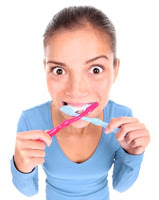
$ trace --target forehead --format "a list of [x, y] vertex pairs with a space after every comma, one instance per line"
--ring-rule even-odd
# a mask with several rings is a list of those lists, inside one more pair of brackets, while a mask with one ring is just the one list
[[58, 32], [50, 38], [45, 48], [45, 56], [49, 58], [60, 58], [58, 59], [65, 58], [69, 58], [69, 59], [73, 58], [77, 58], [82, 59], [94, 57], [97, 55], [104, 54], [109, 55], [107, 54], [112, 54], [111, 46], [111, 42], [109, 37], [108, 35], [101, 32], [98, 32], [94, 30], [88, 30], [80, 29], [78, 30], [70, 30]]

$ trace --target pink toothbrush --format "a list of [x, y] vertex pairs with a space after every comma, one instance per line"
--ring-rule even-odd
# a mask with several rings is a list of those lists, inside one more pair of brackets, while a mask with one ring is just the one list
[[68, 120], [64, 120], [61, 124], [54, 128], [48, 131], [47, 133], [52, 137], [59, 131], [63, 128], [67, 127], [68, 125], [80, 119], [86, 115], [87, 114], [93, 111], [93, 110], [100, 104], [96, 102], [94, 103], [88, 107], [87, 107], [85, 111], [78, 116], [76, 117], [74, 117]]

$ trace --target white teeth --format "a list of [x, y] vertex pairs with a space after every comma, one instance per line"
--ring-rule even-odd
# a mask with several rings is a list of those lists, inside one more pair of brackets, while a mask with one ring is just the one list
[[80, 114], [81, 111], [85, 111], [87, 107], [88, 107], [92, 104], [87, 104], [81, 107], [76, 107], [68, 104], [67, 107], [71, 108], [74, 112], [79, 112]]

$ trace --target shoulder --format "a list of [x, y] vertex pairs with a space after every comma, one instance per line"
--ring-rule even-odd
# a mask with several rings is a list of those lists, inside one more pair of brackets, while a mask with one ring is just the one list
[[108, 116], [106, 117], [115, 118], [123, 116], [128, 116], [132, 117], [132, 110], [128, 107], [127, 106], [116, 103], [114, 101], [110, 100], [109, 100], [105, 108], [106, 114], [110, 116]]
[[105, 106], [110, 108], [108, 109], [116, 109], [114, 110], [121, 112], [119, 111], [126, 112], [132, 110], [128, 107], [124, 105], [119, 104], [111, 100], [109, 100], [107, 106]]
[[36, 114], [40, 113], [45, 112], [47, 111], [51, 103], [51, 101], [49, 101], [42, 104], [38, 105], [37, 105], [25, 110], [23, 110], [23, 115], [29, 115]]
[[51, 123], [49, 123], [51, 119], [51, 101], [49, 101], [44, 103], [30, 108], [22, 111], [18, 124], [18, 126], [26, 125], [24, 126], [26, 126], [28, 130], [39, 130], [46, 129], [45, 126]]

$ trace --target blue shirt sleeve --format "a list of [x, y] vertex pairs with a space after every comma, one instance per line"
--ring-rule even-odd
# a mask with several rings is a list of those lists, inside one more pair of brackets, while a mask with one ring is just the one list
[[131, 155], [127, 153], [121, 148], [120, 149], [116, 151], [115, 159], [114, 163], [113, 178], [113, 188], [118, 191], [121, 192], [123, 192], [130, 188], [136, 180], [139, 174], [139, 172], [143, 157], [143, 154], [139, 155]]
[[[12, 179], [13, 183], [18, 190], [24, 195], [29, 197], [34, 195], [38, 193], [38, 167], [35, 167], [32, 172], [28, 173], [23, 173], [17, 170], [17, 169], [14, 162], [14, 155], [11, 160], [11, 167]], [[24, 113], [22, 113], [19, 120], [17, 127], [17, 133], [20, 132], [28, 131], [28, 130], [27, 126], [25, 122]]]
[[[121, 192], [123, 192], [130, 188], [136, 180], [139, 174], [139, 172], [143, 158], [144, 153], [139, 155], [132, 155], [127, 153], [123, 150], [121, 145], [115, 153], [114, 163], [113, 178], [113, 188], [118, 191]], [[129, 117], [133, 117], [132, 112], [130, 109], [128, 115]]]

